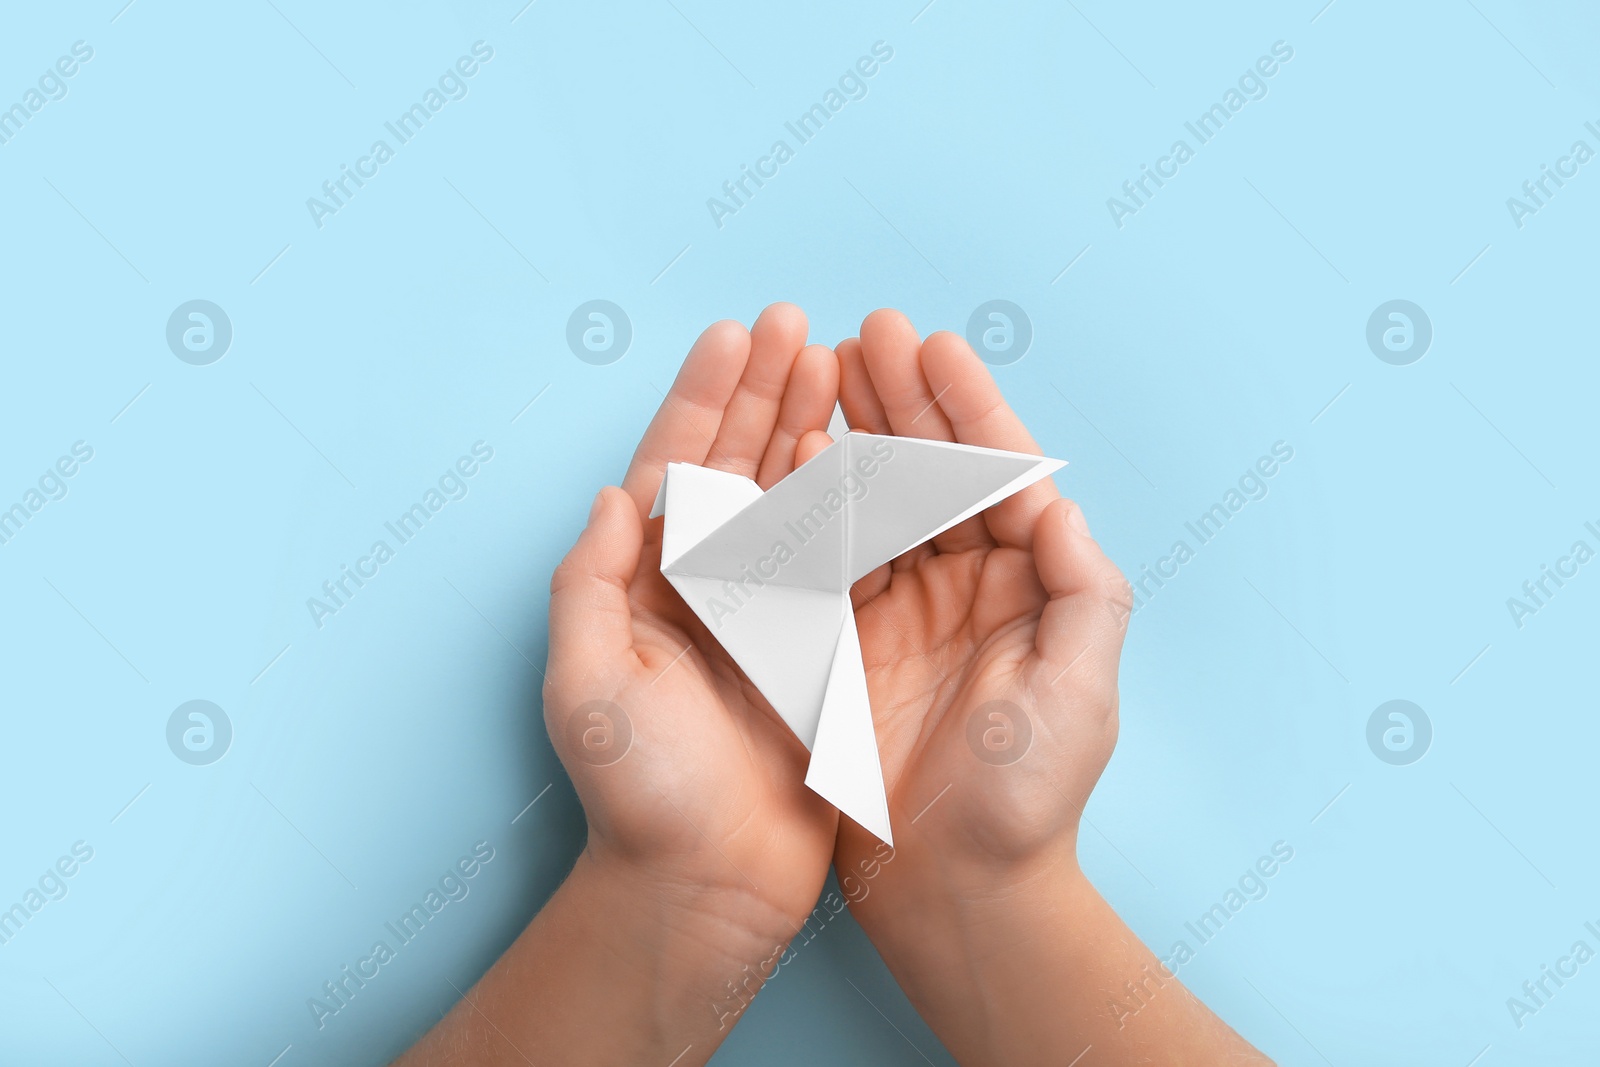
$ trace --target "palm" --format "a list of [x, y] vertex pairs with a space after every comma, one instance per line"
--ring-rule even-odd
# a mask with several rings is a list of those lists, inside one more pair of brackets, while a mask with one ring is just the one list
[[[1109, 753], [1115, 737], [1115, 663], [1122, 623], [1108, 606], [1120, 577], [1087, 537], [1074, 508], [1044, 481], [946, 532], [856, 583], [853, 598], [897, 845], [932, 843], [941, 854], [960, 850], [1009, 861], [1074, 833], [1079, 813]], [[903, 317], [878, 311], [863, 325], [862, 338], [838, 346], [844, 373], [840, 395], [852, 426], [878, 433], [912, 434], [1037, 453], [985, 370], [960, 338], [939, 334], [920, 344]], [[849, 820], [841, 820], [836, 862], [843, 873], [875, 851], [873, 837]]]
[[[660, 574], [658, 542], [646, 546], [640, 570], [628, 592], [634, 605], [632, 628], [637, 661], [615, 703], [647, 709], [648, 725], [664, 727], [638, 739], [638, 750], [628, 755], [637, 761], [619, 783], [631, 812], [649, 811], [651, 816], [617, 828], [619, 844], [694, 877], [701, 885], [724, 884], [755, 891], [789, 911], [807, 911], [815, 901], [814, 886], [791, 894], [792, 872], [824, 869], [832, 850], [836, 817], [829, 805], [803, 787], [807, 752]], [[707, 851], [706, 842], [716, 842], [719, 851]]]
[[[1018, 765], [1036, 741], [1031, 734], [1042, 717], [1031, 710], [1052, 699], [1051, 672], [1034, 644], [1040, 613], [1047, 600], [1037, 578], [1031, 552], [997, 547], [927, 555], [892, 575], [888, 587], [860, 604], [857, 613], [886, 782], [897, 827], [928, 814], [933, 825], [959, 828], [960, 844], [1008, 855], [1026, 851], [1039, 835], [1057, 831], [1070, 813], [1062, 810], [1062, 794], [1080, 807], [1094, 781], [1074, 782], [1037, 759], [1029, 766]], [[871, 838], [847, 823], [839, 836], [846, 854], [871, 850]], [[975, 772], [1005, 770], [1009, 789], [973, 788]], [[935, 804], [944, 808], [932, 819]]]
[[806, 751], [660, 574], [660, 523], [646, 518], [669, 461], [691, 462], [738, 473], [769, 487], [803, 461], [802, 438], [825, 427], [837, 398], [838, 362], [832, 350], [806, 344], [806, 318], [792, 305], [773, 305], [749, 332], [734, 322], [717, 323], [699, 338], [634, 456], [621, 490], [603, 489], [584, 533], [552, 579], [550, 664], [545, 689], [546, 724], [585, 806], [591, 852], [611, 854], [641, 871], [665, 872], [685, 887], [729, 887], [779, 910], [790, 926], [815, 905], [832, 851], [837, 813], [803, 786]]
[[1034, 613], [1042, 602], [1030, 557], [1014, 550], [974, 548], [952, 554], [920, 549], [892, 571], [887, 585], [858, 600], [857, 614], [888, 790], [896, 793], [902, 776], [916, 765], [920, 739], [977, 695], [1000, 692], [1012, 684], [1033, 650]]

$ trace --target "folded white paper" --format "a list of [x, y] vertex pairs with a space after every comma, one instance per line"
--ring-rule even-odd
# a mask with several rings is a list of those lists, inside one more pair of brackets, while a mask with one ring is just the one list
[[669, 464], [651, 515], [665, 515], [661, 571], [811, 753], [805, 784], [883, 841], [893, 844], [886, 798], [856, 625], [849, 597], [850, 585], [877, 567], [1063, 467], [1065, 461], [956, 443], [849, 432], [765, 493], [746, 477], [685, 463]]

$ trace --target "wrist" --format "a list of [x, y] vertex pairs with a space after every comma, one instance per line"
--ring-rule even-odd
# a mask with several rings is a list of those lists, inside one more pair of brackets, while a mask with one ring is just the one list
[[770, 933], [773, 911], [756, 897], [660, 878], [586, 847], [566, 880], [513, 944], [475, 986], [450, 1019], [414, 1050], [405, 1063], [500, 1063], [555, 1062], [577, 1065], [651, 1063], [698, 1067], [712, 1055], [761, 983], [747, 982], [736, 997], [731, 986], [781, 952], [789, 937]]
[[1266, 1063], [1184, 988], [1173, 972], [1137, 938], [1085, 876], [1068, 847], [1009, 867], [983, 870], [908, 865], [894, 872], [906, 882], [885, 883], [861, 902], [862, 924], [915, 1007], [959, 1062], [977, 1067], [1023, 1067], [1060, 1063], [1093, 1046], [1100, 1063]]
[[793, 938], [799, 920], [774, 904], [754, 886], [741, 880], [714, 884], [687, 872], [636, 863], [590, 839], [563, 889], [572, 888], [586, 896], [607, 901], [607, 907], [627, 916], [626, 922], [654, 928], [699, 947], [705, 957], [747, 957], [751, 951]]
[[1078, 864], [1073, 841], [1066, 841], [1055, 847], [1025, 857], [1007, 860], [951, 859], [945, 850], [919, 848], [912, 842], [897, 848], [881, 885], [854, 909], [871, 936], [897, 937], [903, 931], [908, 941], [926, 941], [929, 930], [957, 933], [972, 927], [1003, 928], [1010, 920], [1021, 919], [1050, 902], [1094, 892]]
[[938, 850], [920, 849], [910, 840], [898, 849], [882, 880], [851, 910], [910, 999], [929, 1022], [959, 1020], [962, 1031], [984, 1034], [1006, 1014], [1003, 1005], [992, 1003], [1021, 962], [1035, 957], [1043, 944], [1061, 941], [1100, 898], [1079, 867], [1072, 842], [1016, 861], [945, 861]]
[[[1099, 972], [1099, 952], [1090, 946], [1099, 939], [1107, 906], [1078, 865], [1071, 847], [1017, 863], [955, 866], [936, 870], [907, 867], [899, 872], [908, 884], [894, 883], [862, 902], [877, 908], [858, 908], [862, 925], [914, 1007], [959, 1062], [977, 1067], [1017, 1067], [1071, 1060], [1082, 1043], [1062, 1057], [1062, 1050], [1079, 1038], [1078, 1014], [1098, 1009], [1098, 986], [1082, 978]], [[1079, 1007], [1064, 1009], [1060, 999], [1074, 1001]], [[1039, 1029], [1027, 1021], [1053, 1020]]]
[[[783, 951], [794, 931], [772, 932], [783, 921], [755, 895], [690, 884], [621, 862], [603, 850], [585, 847], [566, 880], [513, 947], [478, 987], [475, 1002], [497, 1020], [518, 1014], [528, 1031], [526, 1049], [583, 1048], [586, 1054], [572, 1063], [670, 1062], [685, 1051], [679, 1067], [702, 1064], [726, 1036], [762, 983], [748, 978]], [[613, 1025], [619, 1012], [628, 1019], [628, 1026]]]
[[657, 1003], [654, 1015], [660, 1030], [676, 1039], [688, 1034], [698, 1047], [713, 1045], [725, 1036], [777, 968], [780, 961], [800, 923], [771, 904], [751, 886], [708, 885], [670, 870], [642, 868], [600, 848], [586, 847], [562, 892], [572, 894], [593, 917], [589, 924], [604, 949], [628, 969], [638, 987], [653, 990]]

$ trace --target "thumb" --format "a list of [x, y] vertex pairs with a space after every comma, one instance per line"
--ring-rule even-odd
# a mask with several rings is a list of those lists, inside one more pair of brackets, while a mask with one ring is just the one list
[[631, 606], [628, 591], [640, 563], [643, 541], [643, 527], [637, 506], [629, 495], [616, 487], [604, 487], [595, 498], [586, 527], [552, 576], [550, 606], [550, 645], [547, 684], [558, 690], [582, 682], [587, 674], [621, 663], [634, 663]]
[[1040, 618], [1036, 636], [1037, 650], [1042, 659], [1062, 674], [1081, 659], [1080, 669], [1107, 672], [1114, 683], [1117, 664], [1132, 606], [1131, 590], [1122, 574], [1091, 536], [1077, 504], [1069, 499], [1057, 499], [1042, 512], [1035, 527], [1033, 552], [1040, 581], [1050, 598]]

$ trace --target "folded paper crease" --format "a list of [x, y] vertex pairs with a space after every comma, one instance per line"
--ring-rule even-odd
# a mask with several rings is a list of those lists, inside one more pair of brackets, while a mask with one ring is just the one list
[[805, 784], [882, 840], [893, 842], [857, 627], [849, 598], [850, 585], [886, 562], [1060, 469], [1064, 461], [996, 449], [851, 431], [765, 492], [748, 478], [683, 462], [668, 465], [651, 516], [664, 516], [661, 571], [811, 753]]

